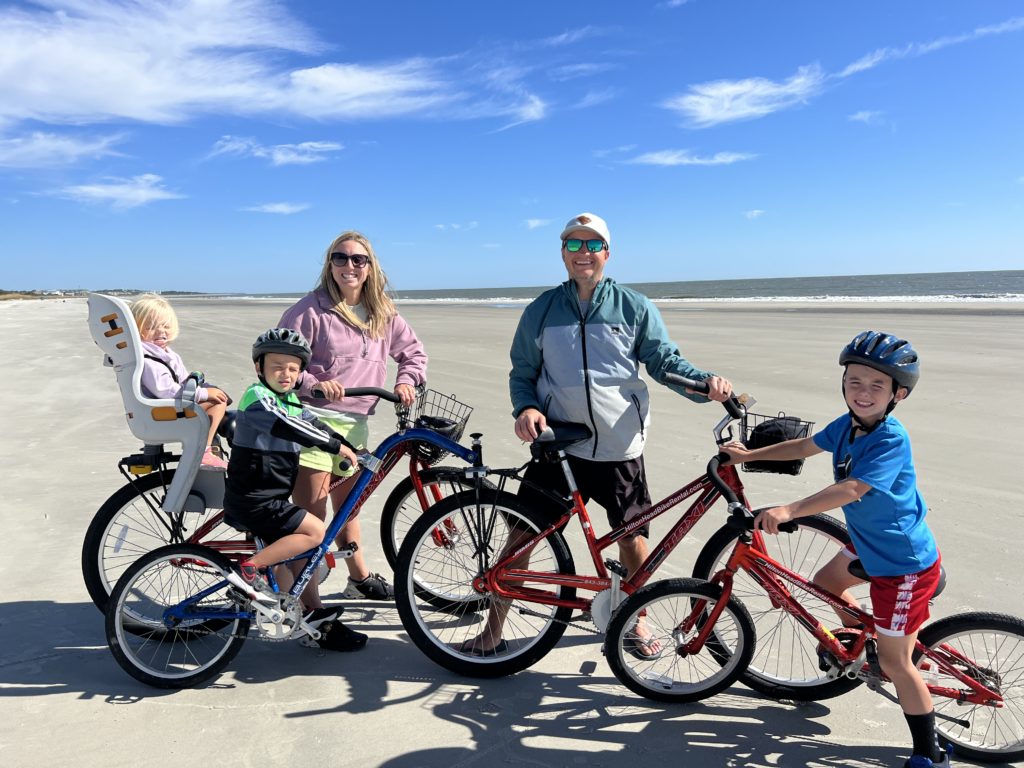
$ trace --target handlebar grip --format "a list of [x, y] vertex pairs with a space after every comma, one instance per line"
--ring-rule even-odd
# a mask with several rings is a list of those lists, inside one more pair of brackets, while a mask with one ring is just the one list
[[340, 461], [338, 466], [340, 471], [347, 471], [351, 468], [352, 464], [348, 459], [343, 459], [345, 460]]
[[[739, 530], [753, 530], [755, 520], [757, 515], [761, 509], [750, 511], [749, 516], [742, 514], [735, 514], [731, 515], [727, 523], [729, 527]], [[798, 527], [798, 523], [794, 519], [786, 522], [779, 524], [779, 531], [783, 533], [793, 533], [797, 531]]]
[[[399, 396], [390, 390], [374, 387], [354, 387], [345, 389], [345, 397], [370, 396], [375, 396], [393, 403], [401, 402]], [[324, 399], [325, 395], [324, 391], [320, 387], [314, 386], [311, 391], [313, 396]]]
[[[706, 381], [698, 381], [669, 372], [664, 374], [662, 382], [684, 387], [700, 394], [708, 395], [709, 390], [709, 386]], [[737, 419], [742, 418], [744, 410], [735, 396], [730, 396], [730, 398], [721, 403], [730, 416]]]

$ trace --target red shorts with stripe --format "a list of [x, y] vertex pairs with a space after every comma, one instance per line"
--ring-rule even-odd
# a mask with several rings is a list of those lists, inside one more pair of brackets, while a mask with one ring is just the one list
[[[929, 618], [929, 602], [934, 594], [940, 579], [941, 556], [932, 566], [916, 573], [893, 577], [870, 577], [870, 595], [876, 631], [880, 634], [897, 637], [914, 634]], [[852, 547], [847, 547], [847, 554], [853, 554]]]

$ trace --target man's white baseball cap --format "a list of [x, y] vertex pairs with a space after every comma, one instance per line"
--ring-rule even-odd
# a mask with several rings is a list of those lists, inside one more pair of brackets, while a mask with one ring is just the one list
[[600, 217], [587, 211], [576, 216], [568, 221], [559, 238], [563, 240], [572, 232], [578, 230], [585, 230], [591, 232], [602, 240], [610, 247], [610, 234], [606, 222]]

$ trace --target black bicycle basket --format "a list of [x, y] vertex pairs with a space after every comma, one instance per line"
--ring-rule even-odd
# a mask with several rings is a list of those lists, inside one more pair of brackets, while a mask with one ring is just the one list
[[[413, 407], [414, 427], [429, 429], [456, 442], [460, 441], [473, 408], [457, 400], [454, 396], [442, 394], [432, 389], [426, 389], [418, 397]], [[433, 465], [446, 455], [447, 451], [426, 442], [417, 442], [414, 449], [425, 464]]]
[[[751, 450], [777, 444], [787, 440], [808, 437], [814, 422], [805, 421], [781, 412], [775, 416], [747, 413], [743, 423], [743, 444]], [[803, 459], [777, 461], [759, 460], [742, 463], [743, 469], [748, 472], [763, 472], [788, 475], [798, 475], [801, 471], [804, 461]]]

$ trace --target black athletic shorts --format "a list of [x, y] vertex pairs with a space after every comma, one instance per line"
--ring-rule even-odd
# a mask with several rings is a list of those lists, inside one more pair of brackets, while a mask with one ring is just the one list
[[[578, 488], [586, 504], [592, 499], [606, 509], [609, 525], [614, 528], [631, 519], [651, 505], [643, 456], [631, 460], [607, 462], [589, 460], [569, 455], [568, 460]], [[527, 469], [523, 478], [567, 498], [569, 492], [560, 463], [549, 463], [545, 461], [533, 461]], [[516, 495], [535, 510], [554, 520], [563, 512], [542, 494], [522, 483]], [[648, 537], [649, 531], [645, 525], [633, 534]]]
[[273, 499], [257, 506], [248, 508], [243, 511], [225, 510], [225, 522], [235, 528], [244, 532], [251, 532], [268, 544], [294, 532], [302, 522], [307, 511], [287, 500]]

